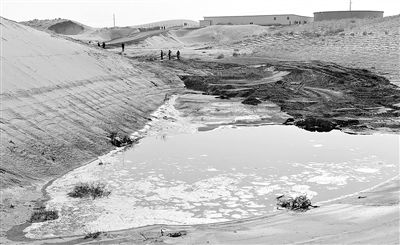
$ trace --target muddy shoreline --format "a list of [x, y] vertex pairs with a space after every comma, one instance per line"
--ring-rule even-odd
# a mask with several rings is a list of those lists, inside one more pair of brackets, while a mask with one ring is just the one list
[[[226, 99], [237, 97], [243, 98], [243, 103], [256, 105], [264, 101], [271, 101], [280, 106], [282, 110], [293, 117], [288, 123], [290, 123], [310, 131], [328, 132], [334, 129], [339, 129], [347, 133], [366, 134], [376, 131], [386, 131], [396, 133], [400, 133], [400, 123], [398, 119], [400, 115], [400, 89], [385, 78], [363, 69], [346, 68], [332, 63], [318, 62], [265, 62], [254, 65], [244, 65], [238, 57], [236, 61], [230, 58], [229, 63], [221, 62], [195, 62], [189, 61], [177, 65], [171, 64], [176, 69], [188, 72], [190, 66], [193, 70], [192, 74], [179, 75], [187, 88], [200, 91]], [[196, 68], [209, 75], [196, 74]]]

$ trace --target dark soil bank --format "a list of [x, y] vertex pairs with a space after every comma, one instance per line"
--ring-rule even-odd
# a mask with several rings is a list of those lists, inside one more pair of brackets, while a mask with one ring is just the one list
[[[390, 131], [399, 132], [400, 124], [396, 120], [400, 115], [400, 90], [387, 79], [364, 69], [354, 69], [340, 66], [332, 63], [316, 62], [283, 62], [265, 63], [255, 66], [251, 66], [235, 64], [209, 63], [190, 61], [184, 64], [179, 64], [179, 68], [188, 71], [189, 69], [183, 66], [191, 66], [193, 74], [188, 74], [180, 76], [187, 88], [228, 99], [232, 97], [243, 97], [243, 103], [255, 105], [267, 100], [271, 101], [279, 105], [282, 109], [293, 117], [292, 123], [307, 130], [325, 132], [334, 129], [346, 129], [350, 132], [358, 132], [383, 128]], [[205, 72], [210, 75], [197, 75], [195, 70]], [[287, 72], [286, 75], [276, 78], [278, 72]]]

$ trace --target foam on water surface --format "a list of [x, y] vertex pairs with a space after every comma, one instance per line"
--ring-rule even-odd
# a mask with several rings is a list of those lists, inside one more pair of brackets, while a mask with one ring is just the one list
[[[167, 105], [152, 116], [156, 118], [168, 118], [163, 122], [155, 120], [136, 136], [148, 135], [131, 149], [111, 153], [101, 158], [102, 165], [97, 161], [78, 168], [53, 182], [47, 189], [51, 199], [47, 204], [47, 208], [59, 210], [60, 218], [56, 220], [33, 224], [25, 230], [27, 237], [38, 238], [84, 234], [89, 232], [116, 230], [155, 224], [198, 224], [219, 222], [268, 214], [274, 210], [277, 195], [286, 194], [292, 195], [305, 194], [317, 202], [323, 201], [366, 189], [398, 174], [399, 161], [398, 156], [399, 139], [397, 135], [348, 135], [338, 131], [327, 133], [311, 133], [292, 126], [224, 127], [204, 132], [196, 132], [196, 126], [185, 117], [180, 117], [180, 113]], [[66, 194], [79, 182], [103, 182], [112, 193], [109, 197], [96, 199], [73, 199]]]

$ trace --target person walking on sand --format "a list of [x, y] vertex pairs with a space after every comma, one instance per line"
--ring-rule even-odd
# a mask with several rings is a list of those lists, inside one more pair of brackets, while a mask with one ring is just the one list
[[105, 49], [105, 42], [102, 43], [102, 48]]
[[177, 56], [177, 60], [180, 60], [180, 51], [178, 50], [176, 54]]
[[97, 42], [98, 47], [102, 46], [100, 44], [100, 42]]
[[163, 50], [162, 49], [160, 53], [161, 59], [162, 60], [163, 60], [163, 56], [164, 56]]
[[121, 45], [122, 49], [122, 54], [124, 52], [125, 44], [123, 42]]
[[168, 52], [168, 59], [171, 60], [171, 53], [172, 53], [170, 49]]

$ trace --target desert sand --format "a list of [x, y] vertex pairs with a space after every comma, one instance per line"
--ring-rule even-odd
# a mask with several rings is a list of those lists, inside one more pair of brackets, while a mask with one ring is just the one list
[[[253, 88], [235, 73], [236, 67], [247, 74], [255, 72], [261, 64], [276, 68], [280, 79], [264, 80], [256, 74], [251, 81], [258, 85], [253, 96], [261, 100], [270, 100], [277, 104], [297, 122], [305, 116], [326, 117], [339, 129], [354, 133], [370, 133], [374, 131], [385, 131], [398, 134], [399, 124], [399, 41], [398, 16], [381, 19], [352, 22], [309, 24], [298, 29], [294, 27], [214, 26], [196, 30], [184, 29], [140, 34], [134, 27], [112, 34], [69, 22], [57, 28], [63, 35], [56, 34], [54, 23], [35, 26], [39, 31], [1, 17], [3, 36], [1, 109], [2, 115], [1, 160], [1, 243], [40, 244], [46, 242], [25, 239], [16, 225], [24, 224], [43, 196], [42, 187], [49, 181], [115, 148], [109, 143], [108, 134], [115, 131], [128, 135], [142, 128], [149, 120], [149, 115], [171, 95], [181, 93], [184, 86], [218, 96], [251, 98]], [[373, 189], [322, 205], [318, 208], [300, 213], [283, 211], [276, 215], [220, 224], [192, 226], [162, 226], [168, 232], [182, 231], [183, 236], [173, 238], [161, 235], [159, 225], [103, 234], [95, 240], [85, 240], [79, 236], [45, 241], [54, 243], [155, 244], [243, 244], [312, 243], [323, 244], [342, 243], [399, 244], [399, 178], [397, 177]], [[332, 75], [332, 71], [350, 74], [345, 80], [355, 83], [336, 90], [334, 80], [329, 86], [319, 83], [297, 83], [296, 78], [283, 72], [293, 72], [308, 68], [312, 73], [324, 77]], [[183, 62], [158, 62], [159, 49], [181, 49]], [[284, 91], [300, 92], [301, 97], [288, 97], [282, 101], [266, 93], [262, 89], [275, 89], [277, 96]], [[188, 81], [195, 76], [217, 78], [191, 87]], [[101, 40], [109, 42], [106, 51], [89, 42]], [[355, 113], [344, 110], [348, 101], [356, 102]], [[234, 81], [220, 78], [225, 70], [232, 71]], [[358, 80], [365, 90], [363, 95], [354, 93]], [[293, 101], [308, 105], [318, 101], [317, 106], [303, 107], [293, 106]], [[119, 52], [121, 42], [129, 44], [124, 55]], [[232, 85], [235, 90], [220, 89], [221, 85]], [[354, 119], [359, 120], [356, 125], [345, 123]], [[370, 98], [375, 91], [380, 91], [379, 96]], [[285, 89], [281, 90], [280, 81], [284, 81]]]

